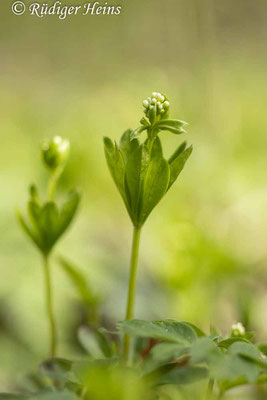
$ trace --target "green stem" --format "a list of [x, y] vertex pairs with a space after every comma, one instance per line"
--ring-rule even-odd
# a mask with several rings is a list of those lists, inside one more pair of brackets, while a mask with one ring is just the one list
[[54, 196], [57, 184], [58, 181], [63, 171], [63, 168], [61, 167], [56, 168], [51, 174], [51, 176], [49, 182], [47, 191], [47, 195], [48, 201], [53, 201]]
[[49, 259], [47, 255], [45, 255], [44, 258], [44, 274], [45, 282], [46, 302], [46, 306], [49, 324], [50, 334], [50, 356], [52, 357], [56, 357], [57, 341], [56, 326], [53, 308], [53, 300], [51, 280]]
[[[138, 266], [138, 262], [139, 250], [140, 240], [141, 228], [134, 227], [133, 233], [132, 248], [131, 256], [130, 273], [128, 289], [128, 295], [126, 315], [126, 320], [132, 319], [134, 314], [134, 309], [136, 289], [137, 270]], [[128, 360], [129, 356], [130, 344], [130, 338], [127, 334], [124, 337], [123, 349], [123, 353], [126, 360]]]
[[210, 399], [212, 395], [213, 391], [214, 383], [214, 379], [210, 378], [208, 383], [207, 394], [207, 399]]

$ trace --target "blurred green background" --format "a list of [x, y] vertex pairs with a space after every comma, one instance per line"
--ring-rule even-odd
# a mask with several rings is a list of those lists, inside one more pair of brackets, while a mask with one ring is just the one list
[[[177, 183], [152, 214], [143, 230], [136, 313], [137, 318], [172, 318], [194, 322], [208, 331], [211, 323], [225, 333], [229, 331], [232, 323], [240, 319], [249, 329], [257, 331], [257, 340], [265, 340], [267, 329], [266, 315], [267, 299], [266, 251], [267, 229], [267, 171], [266, 167], [267, 131], [267, 64], [266, 39], [267, 3], [263, 0], [201, 0], [121, 0], [122, 12], [120, 16], [70, 17], [62, 22], [55, 17], [39, 18], [27, 15], [15, 16], [10, 10], [11, 0], [1, 4], [0, 45], [1, 58], [0, 85], [1, 134], [0, 157], [1, 204], [0, 209], [0, 389], [8, 390], [14, 377], [18, 382], [47, 355], [47, 322], [44, 308], [42, 268], [39, 255], [23, 235], [15, 219], [15, 207], [25, 209], [28, 185], [35, 181], [44, 192], [48, 175], [40, 161], [40, 142], [57, 134], [69, 138], [72, 147], [70, 161], [61, 181], [59, 192], [75, 186], [82, 190], [83, 198], [77, 219], [58, 247], [56, 255], [63, 255], [84, 273], [94, 293], [102, 298], [101, 313], [107, 325], [114, 326], [114, 322], [124, 318], [131, 233], [131, 225], [123, 204], [109, 174], [104, 158], [102, 138], [105, 134], [118, 139], [125, 128], [137, 128], [142, 112], [141, 102], [153, 91], [165, 92], [171, 100], [171, 115], [189, 122], [186, 138], [194, 147], [193, 154]], [[60, 266], [55, 255], [53, 262], [53, 281], [55, 289], [57, 318], [60, 325], [61, 353], [67, 356], [77, 355], [79, 351], [75, 343], [76, 327], [84, 320], [84, 312], [76, 291]], [[168, 155], [185, 138], [163, 133], [164, 149]]]

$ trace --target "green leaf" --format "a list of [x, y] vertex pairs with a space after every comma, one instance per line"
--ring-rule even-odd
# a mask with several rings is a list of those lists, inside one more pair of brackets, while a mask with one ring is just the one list
[[198, 337], [202, 337], [206, 336], [204, 332], [202, 330], [192, 323], [185, 321], [183, 321], [183, 323], [191, 327], [195, 332]]
[[131, 336], [144, 337], [157, 339], [165, 341], [186, 344], [190, 344], [194, 342], [197, 338], [194, 330], [187, 325], [179, 322], [166, 320], [167, 321], [161, 321], [149, 322], [141, 320], [137, 320], [133, 319], [135, 320], [123, 321], [118, 324], [119, 332], [127, 334]]
[[28, 236], [39, 249], [42, 250], [42, 246], [39, 238], [37, 235], [27, 224], [19, 211], [16, 212], [16, 213], [18, 221], [22, 229], [26, 235], [27, 236]]
[[103, 358], [108, 357], [108, 358], [113, 356], [113, 351], [111, 343], [108, 340], [105, 335], [101, 330], [97, 329], [90, 328], [86, 326], [79, 327], [78, 336], [80, 342], [84, 348], [89, 354], [95, 358]]
[[233, 343], [238, 342], [244, 342], [249, 343], [249, 341], [242, 337], [230, 337], [230, 338], [223, 340], [222, 340], [218, 342], [218, 346], [221, 347], [228, 349]]
[[65, 202], [61, 208], [59, 214], [59, 220], [57, 224], [56, 231], [56, 238], [58, 238], [62, 236], [62, 235], [67, 229], [71, 223], [76, 213], [80, 200], [80, 195], [77, 191], [73, 191], [69, 194], [69, 198]]
[[185, 140], [183, 143], [178, 146], [178, 147], [168, 160], [169, 164], [171, 164], [178, 156], [179, 155], [186, 149], [187, 143]]
[[190, 147], [185, 150], [176, 157], [170, 164], [170, 177], [168, 189], [169, 189], [176, 180], [179, 175], [183, 169], [187, 160], [191, 154], [193, 149], [191, 145]]
[[123, 199], [127, 209], [130, 213], [128, 200], [125, 191], [125, 165], [123, 157], [116, 143], [115, 146], [112, 141], [108, 137], [104, 137], [104, 145], [106, 160], [112, 177]]
[[266, 357], [267, 355], [267, 343], [260, 343], [258, 346], [258, 347], [262, 354], [263, 353]]
[[147, 125], [143, 125], [139, 127], [131, 132], [130, 137], [131, 135], [131, 139], [133, 139], [140, 135], [144, 130], [147, 130]]
[[166, 363], [171, 361], [176, 360], [182, 356], [190, 354], [189, 353], [190, 347], [177, 343], [170, 343], [162, 342], [153, 347], [151, 351], [150, 350], [150, 355], [153, 360]]
[[139, 144], [138, 139], [131, 139], [131, 136], [132, 130], [128, 129], [128, 130], [124, 132], [120, 139], [120, 148], [121, 152], [123, 155], [125, 163], [126, 163], [131, 153], [139, 147]]
[[208, 362], [206, 363], [215, 362], [220, 362], [220, 361], [222, 357], [222, 353], [221, 352], [216, 345], [210, 338], [206, 337], [201, 337], [194, 342], [191, 348], [191, 356], [190, 363], [195, 364], [193, 363]]
[[95, 307], [96, 305], [99, 301], [98, 297], [93, 293], [93, 289], [90, 286], [87, 280], [79, 269], [71, 263], [61, 256], [59, 259], [60, 264], [70, 279], [77, 291], [82, 301], [89, 307]]
[[153, 209], [159, 202], [166, 192], [168, 187], [170, 175], [170, 168], [168, 162], [163, 158], [158, 158], [159, 154], [152, 158], [148, 166], [147, 171], [145, 176], [143, 193], [141, 210], [140, 221], [143, 224]]
[[71, 370], [72, 366], [72, 361], [65, 359], [59, 358], [55, 358], [46, 361], [41, 364], [39, 368], [41, 374], [49, 378], [53, 381], [56, 381], [59, 385], [63, 386], [69, 379], [70, 375], [69, 374]]
[[175, 368], [174, 368], [157, 379], [156, 384], [159, 385], [171, 384], [176, 385], [181, 385], [190, 384], [206, 378], [208, 377], [209, 373], [208, 374], [208, 369], [204, 367], [194, 366], [179, 366]]
[[129, 193], [129, 200], [132, 220], [134, 224], [138, 224], [139, 220], [140, 204], [142, 197], [143, 187], [143, 183], [146, 172], [149, 162], [149, 153], [147, 148], [145, 144], [141, 145], [130, 155], [126, 165], [126, 180], [127, 186]]
[[163, 154], [162, 151], [162, 147], [161, 142], [158, 136], [156, 136], [153, 141], [153, 143], [151, 153], [151, 158], [155, 158], [159, 159], [162, 158]]

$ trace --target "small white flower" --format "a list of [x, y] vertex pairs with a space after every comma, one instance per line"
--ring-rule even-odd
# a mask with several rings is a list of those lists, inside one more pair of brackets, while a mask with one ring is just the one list
[[153, 98], [157, 96], [158, 93], [156, 92], [152, 92], [152, 96]]
[[242, 323], [240, 322], [238, 322], [232, 325], [232, 335], [235, 336], [243, 336], [245, 333], [245, 329]]

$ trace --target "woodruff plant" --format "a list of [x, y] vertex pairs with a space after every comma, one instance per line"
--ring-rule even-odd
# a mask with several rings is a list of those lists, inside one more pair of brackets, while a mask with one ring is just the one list
[[76, 212], [80, 198], [78, 191], [73, 191], [69, 193], [63, 205], [58, 206], [54, 200], [55, 193], [59, 179], [63, 172], [68, 159], [70, 146], [69, 141], [56, 135], [51, 141], [43, 143], [41, 151], [44, 164], [48, 168], [50, 175], [47, 190], [46, 200], [42, 203], [36, 185], [31, 185], [29, 190], [30, 196], [27, 207], [29, 220], [28, 221], [18, 212], [18, 219], [23, 230], [35, 245], [38, 249], [42, 256], [44, 269], [46, 303], [50, 332], [50, 354], [52, 358], [56, 355], [57, 347], [57, 334], [56, 325], [53, 307], [53, 297], [51, 281], [50, 262], [50, 257], [53, 249], [60, 238], [69, 226]]
[[[141, 126], [134, 130], [127, 130], [121, 137], [119, 144], [106, 137], [104, 139], [105, 152], [107, 163], [113, 179], [122, 197], [133, 225], [133, 235], [131, 259], [126, 320], [133, 319], [139, 248], [141, 229], [151, 212], [168, 191], [179, 175], [192, 152], [192, 146], [187, 147], [186, 142], [182, 143], [175, 151], [168, 160], [164, 157], [159, 132], [168, 131], [174, 134], [184, 134], [185, 121], [169, 118], [170, 104], [166, 96], [153, 91], [152, 96], [143, 101], [145, 117], [140, 120]], [[124, 343], [124, 356], [128, 357], [130, 344], [129, 337], [125, 334]], [[142, 132], [146, 132], [147, 136], [142, 144], [138, 138]]]

